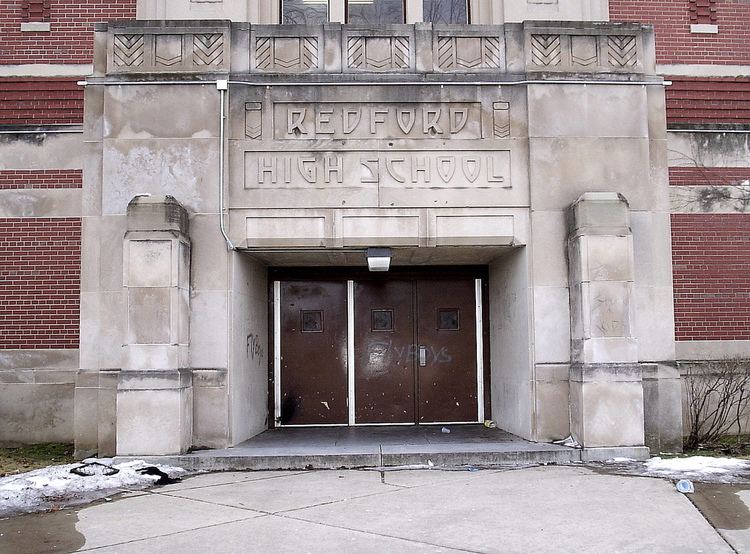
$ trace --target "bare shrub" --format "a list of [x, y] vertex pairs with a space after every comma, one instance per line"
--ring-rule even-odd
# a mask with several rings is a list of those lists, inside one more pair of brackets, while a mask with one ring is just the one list
[[750, 360], [737, 358], [722, 360], [715, 360], [700, 364], [690, 364], [684, 376], [690, 432], [685, 442], [686, 449], [694, 449], [703, 444], [716, 443], [718, 439], [732, 431], [733, 434], [742, 435], [742, 423], [750, 413]]

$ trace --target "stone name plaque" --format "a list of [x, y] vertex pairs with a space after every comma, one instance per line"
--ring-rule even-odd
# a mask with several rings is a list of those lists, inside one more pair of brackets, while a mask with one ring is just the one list
[[451, 189], [484, 189], [497, 188], [510, 189], [510, 151], [368, 151], [324, 152], [292, 151], [284, 153], [272, 151], [245, 152], [244, 164], [245, 170], [244, 189], [295, 189], [372, 188], [380, 187], [397, 188]]
[[360, 103], [344, 102], [299, 103], [276, 102], [274, 106], [273, 113], [274, 138], [278, 140], [293, 139], [482, 139], [481, 106], [480, 102], [408, 102], [404, 103], [364, 102]]

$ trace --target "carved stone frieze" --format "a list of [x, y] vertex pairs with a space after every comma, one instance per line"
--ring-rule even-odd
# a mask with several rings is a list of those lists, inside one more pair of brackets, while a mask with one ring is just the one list
[[228, 71], [230, 34], [229, 27], [173, 27], [125, 26], [111, 24], [108, 34], [107, 69], [108, 73], [223, 72]]
[[107, 30], [107, 73], [230, 72], [237, 74], [425, 74], [434, 73], [492, 75], [530, 71], [576, 73], [655, 73], [655, 65], [652, 30], [637, 24], [527, 22], [522, 25], [386, 25], [375, 28], [340, 24], [314, 25], [254, 25], [207, 21], [191, 22], [170, 22], [158, 26], [150, 22], [118, 22], [100, 25], [99, 31]]
[[600, 28], [566, 28], [560, 29], [533, 27], [526, 30], [526, 64], [528, 69], [535, 70], [573, 72], [620, 72], [624, 71], [635, 72], [642, 71], [644, 66], [644, 58], [642, 34], [634, 30], [627, 30]]

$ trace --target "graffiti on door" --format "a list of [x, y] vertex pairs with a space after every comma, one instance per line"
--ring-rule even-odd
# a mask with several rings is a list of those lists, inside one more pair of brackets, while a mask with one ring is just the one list
[[[411, 362], [415, 357], [418, 351], [418, 346], [414, 344], [402, 345], [394, 346], [391, 341], [379, 341], [370, 341], [367, 346], [368, 360], [370, 365], [387, 367], [389, 363], [403, 364]], [[425, 347], [426, 353], [426, 363], [434, 363], [439, 364], [450, 363], [453, 359], [446, 346], [439, 347], [430, 345]]]

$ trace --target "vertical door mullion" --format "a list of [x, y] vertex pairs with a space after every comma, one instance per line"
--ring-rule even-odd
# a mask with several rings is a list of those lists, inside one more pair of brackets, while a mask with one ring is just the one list
[[274, 416], [276, 425], [279, 425], [281, 420], [281, 324], [281, 285], [280, 281], [275, 281], [273, 285], [273, 317], [274, 363]]
[[418, 299], [419, 289], [419, 280], [414, 280], [412, 286], [412, 298], [413, 330], [412, 367], [414, 368], [413, 372], [414, 402], [414, 423], [419, 425], [420, 419], [419, 388], [419, 361], [418, 357], [419, 345], [419, 332], [420, 322], [418, 306], [419, 298]]
[[347, 364], [348, 386], [348, 424], [351, 426], [355, 424], [355, 412], [356, 408], [355, 401], [355, 356], [354, 343], [355, 337], [354, 314], [354, 286], [355, 284], [353, 280], [347, 280]]
[[482, 279], [475, 279], [476, 328], [475, 330], [476, 340], [477, 385], [477, 418], [478, 422], [483, 422], [485, 417], [484, 410], [484, 373], [483, 369], [484, 365], [483, 356], [483, 320], [482, 297]]

